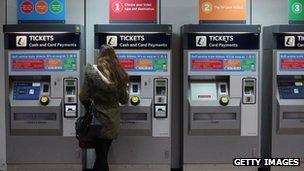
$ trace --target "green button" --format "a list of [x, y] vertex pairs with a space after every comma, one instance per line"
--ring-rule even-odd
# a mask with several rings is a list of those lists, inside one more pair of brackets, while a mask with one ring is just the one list
[[55, 0], [51, 2], [50, 5], [50, 11], [55, 14], [58, 14], [62, 12], [63, 10], [63, 5], [60, 1], [56, 0]]

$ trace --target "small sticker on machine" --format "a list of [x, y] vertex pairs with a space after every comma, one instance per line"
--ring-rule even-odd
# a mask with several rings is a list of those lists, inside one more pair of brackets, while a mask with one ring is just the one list
[[40, 87], [40, 83], [33, 83], [32, 86], [35, 87]]

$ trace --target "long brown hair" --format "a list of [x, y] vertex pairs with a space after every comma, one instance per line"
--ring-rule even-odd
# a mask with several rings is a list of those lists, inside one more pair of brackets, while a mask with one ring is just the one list
[[114, 50], [111, 46], [106, 45], [102, 45], [100, 48], [99, 56], [97, 58], [97, 66], [101, 73], [102, 72], [109, 80], [109, 81], [113, 82], [118, 88], [124, 88], [126, 87], [128, 82], [129, 82], [128, 76], [124, 68], [121, 66]]

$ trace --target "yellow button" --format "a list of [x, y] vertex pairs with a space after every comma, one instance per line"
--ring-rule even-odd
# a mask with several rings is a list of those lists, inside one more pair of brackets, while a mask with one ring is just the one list
[[136, 106], [137, 105], [140, 103], [140, 97], [136, 96], [132, 96], [134, 97], [131, 97], [131, 104]]
[[222, 96], [220, 99], [220, 104], [224, 106], [228, 105], [229, 101], [229, 97], [227, 96]]
[[40, 104], [43, 105], [48, 105], [49, 103], [49, 97], [47, 96], [41, 96], [40, 100]]

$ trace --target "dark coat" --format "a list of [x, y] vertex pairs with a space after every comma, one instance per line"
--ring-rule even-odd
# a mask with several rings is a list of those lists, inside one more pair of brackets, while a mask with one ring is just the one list
[[100, 136], [97, 138], [108, 139], [115, 139], [118, 137], [120, 122], [120, 116], [119, 103], [126, 104], [129, 98], [129, 95], [126, 89], [120, 89], [104, 80], [98, 71], [91, 64], [87, 64], [85, 71], [85, 77], [84, 82], [79, 96], [82, 104], [87, 108], [90, 104], [90, 86], [93, 90], [92, 98], [94, 101], [96, 109], [99, 115], [99, 120], [102, 124], [102, 128], [100, 132]]

